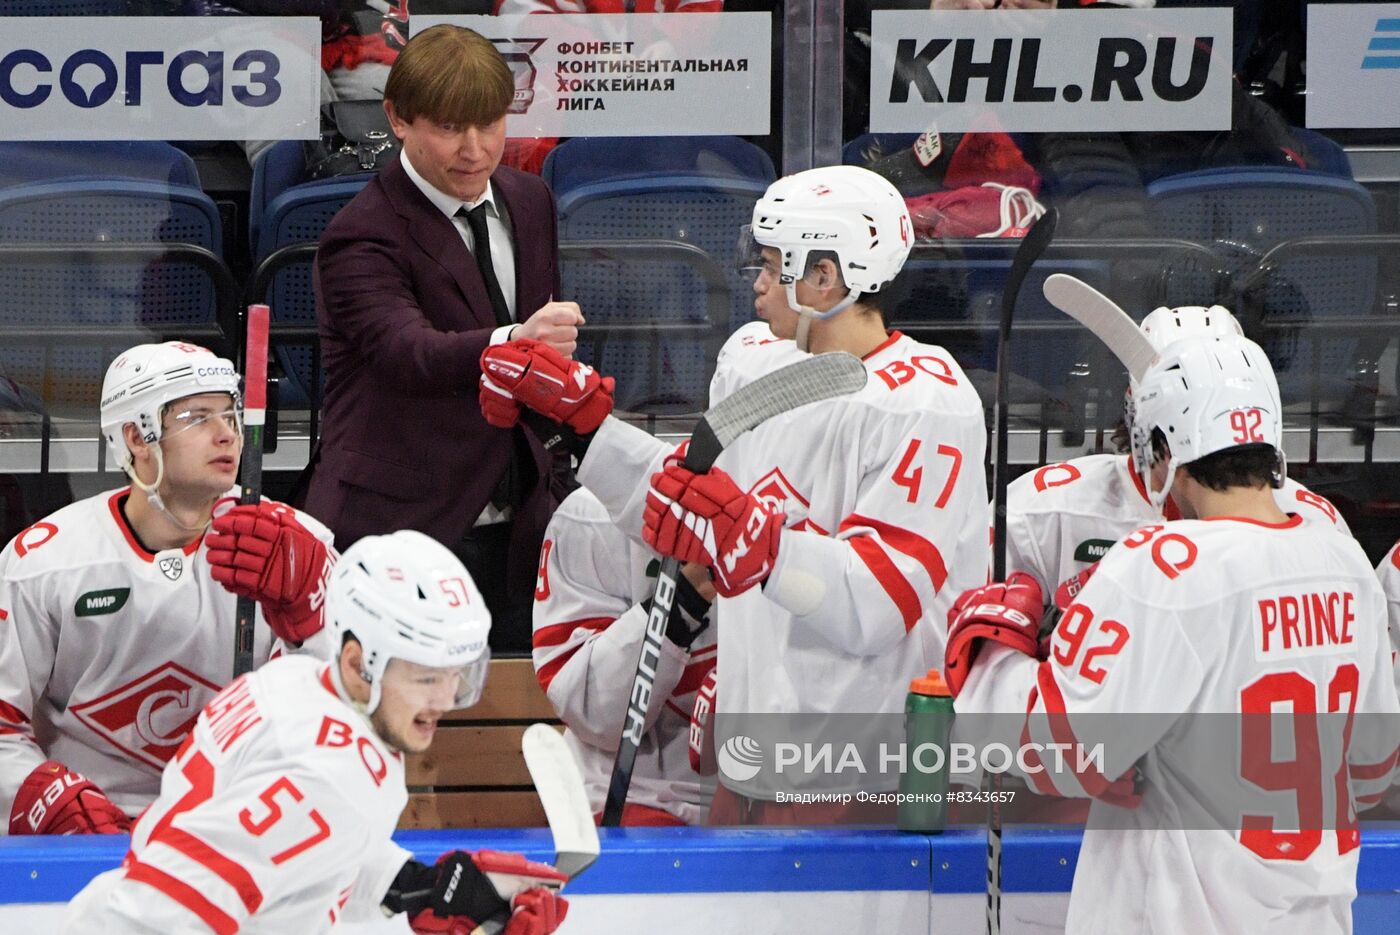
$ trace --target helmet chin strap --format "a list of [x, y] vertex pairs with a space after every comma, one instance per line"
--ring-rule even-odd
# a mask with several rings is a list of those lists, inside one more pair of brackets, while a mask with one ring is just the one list
[[371, 686], [371, 695], [368, 702], [361, 702], [354, 699], [344, 683], [337, 657], [330, 662], [331, 679], [339, 698], [351, 707], [373, 727], [370, 717], [377, 706], [380, 699], [379, 685], [362, 668], [361, 675]]
[[148, 501], [174, 525], [183, 531], [190, 533], [201, 533], [206, 530], [212, 520], [212, 516], [202, 524], [191, 526], [178, 519], [164, 502], [159, 492], [159, 487], [163, 479], [164, 472], [163, 453], [157, 442], [154, 447], [154, 457], [157, 467], [157, 475], [154, 482], [148, 485], [140, 479], [135, 469], [134, 459], [129, 461], [126, 470], [132, 483], [146, 494]]
[[1144, 484], [1151, 502], [1156, 512], [1160, 514], [1164, 514], [1165, 501], [1169, 498], [1179, 461], [1173, 456], [1169, 456], [1167, 464], [1167, 473], [1161, 490], [1153, 490], [1151, 480], [1151, 470], [1150, 466], [1142, 472]]
[[799, 316], [794, 339], [798, 349], [804, 352], [809, 352], [809, 334], [812, 321], [826, 320], [845, 310], [855, 303], [861, 293], [853, 289], [848, 291], [847, 295], [831, 308], [823, 312], [819, 312], [813, 308], [801, 305], [796, 298], [796, 280], [786, 283], [784, 288], [789, 308]]

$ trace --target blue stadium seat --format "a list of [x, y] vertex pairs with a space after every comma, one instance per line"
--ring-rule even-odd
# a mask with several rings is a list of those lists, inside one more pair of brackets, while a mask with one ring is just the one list
[[[718, 328], [729, 331], [752, 318], [752, 289], [734, 266], [738, 229], [751, 221], [753, 205], [776, 176], [770, 158], [759, 148], [735, 137], [677, 137], [636, 139], [580, 138], [568, 140], [551, 152], [542, 174], [557, 196], [561, 241], [627, 240], [644, 242], [675, 241], [701, 248], [722, 270], [730, 291], [728, 322]], [[708, 321], [704, 284], [694, 268], [683, 263], [601, 263], [590, 260], [562, 264], [563, 297], [576, 300], [593, 323], [684, 323], [699, 326]], [[617, 378], [619, 407], [636, 411], [704, 408], [714, 349], [691, 337], [664, 339], [634, 338], [613, 335], [597, 350], [586, 338], [580, 342], [580, 357]]]
[[[259, 264], [278, 249], [293, 244], [316, 243], [327, 224], [374, 176], [369, 172], [304, 182], [305, 159], [300, 141], [282, 141], [269, 148], [254, 166], [250, 198], [250, 235], [254, 261]], [[271, 306], [273, 322], [313, 326], [316, 320], [311, 261], [292, 263], [276, 274], [264, 299]], [[281, 404], [290, 408], [309, 407], [312, 387], [312, 352], [311, 347], [280, 344], [275, 347], [275, 355], [288, 379], [282, 383]], [[323, 381], [324, 373], [316, 376]]]
[[62, 142], [0, 142], [0, 188], [21, 184], [81, 178], [117, 178], [148, 181], [199, 189], [200, 181], [194, 161], [188, 154], [167, 143], [158, 141], [66, 141]]
[[558, 199], [581, 186], [630, 179], [684, 175], [772, 182], [776, 177], [772, 160], [763, 149], [738, 137], [728, 136], [684, 136], [680, 137], [581, 137], [568, 139], [552, 150], [545, 159], [541, 174]]
[[[0, 265], [0, 323], [20, 328], [53, 329], [58, 339], [65, 327], [124, 329], [118, 346], [53, 343], [46, 349], [32, 342], [0, 342], [0, 361], [11, 378], [43, 389], [46, 401], [95, 405], [105, 363], [128, 341], [130, 329], [149, 329], [152, 336], [181, 332], [182, 325], [218, 326], [218, 299], [211, 275], [185, 261], [137, 259], [106, 263], [76, 255], [60, 265], [16, 258]], [[196, 188], [140, 179], [108, 179], [85, 177], [0, 187], [0, 244], [183, 244], [201, 247], [220, 258], [222, 250], [220, 217], [212, 199]]]
[[[1281, 242], [1298, 237], [1374, 233], [1377, 229], [1375, 206], [1367, 189], [1353, 180], [1317, 172], [1283, 168], [1224, 168], [1177, 174], [1152, 183], [1147, 187], [1154, 222], [1160, 235], [1213, 244], [1218, 254], [1233, 257], [1231, 274], [1254, 266], [1260, 255]], [[1283, 262], [1270, 274], [1262, 296], [1264, 323], [1298, 326], [1266, 331], [1264, 345], [1277, 372], [1286, 403], [1308, 398], [1313, 376], [1314, 351], [1324, 395], [1344, 392], [1360, 346], [1356, 337], [1313, 337], [1306, 323], [1331, 317], [1371, 313], [1377, 294], [1378, 260], [1374, 255], [1304, 257]], [[1187, 273], [1170, 277], [1166, 300], [1172, 304], [1199, 304], [1215, 297], [1206, 273]]]

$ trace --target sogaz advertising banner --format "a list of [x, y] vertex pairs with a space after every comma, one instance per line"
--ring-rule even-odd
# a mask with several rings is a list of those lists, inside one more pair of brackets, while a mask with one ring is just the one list
[[507, 121], [510, 136], [762, 135], [770, 132], [771, 17], [767, 12], [706, 14], [578, 14], [486, 16], [411, 16], [410, 27], [414, 35], [443, 21], [473, 29], [495, 42], [515, 74], [517, 91]]
[[950, 132], [1001, 130], [1013, 132], [1138, 131], [1216, 131], [1230, 128], [1232, 25], [1230, 8], [884, 12], [873, 11], [870, 121], [873, 132], [919, 132], [933, 125]]
[[0, 123], [8, 140], [172, 140], [313, 139], [319, 136], [320, 22], [312, 17], [21, 17], [0, 19]]
[[1307, 8], [1307, 67], [1306, 126], [1318, 128], [1379, 128], [1400, 127], [1400, 3], [1376, 4], [1309, 4]]

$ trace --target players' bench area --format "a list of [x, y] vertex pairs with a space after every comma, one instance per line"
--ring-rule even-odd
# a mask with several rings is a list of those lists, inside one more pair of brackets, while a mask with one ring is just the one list
[[473, 707], [451, 712], [441, 720], [429, 752], [406, 758], [406, 782], [411, 793], [399, 827], [409, 829], [538, 827], [545, 824], [545, 816], [536, 795], [519, 746], [524, 729], [536, 722], [561, 723], [536, 678], [530, 658], [492, 659], [482, 699]]

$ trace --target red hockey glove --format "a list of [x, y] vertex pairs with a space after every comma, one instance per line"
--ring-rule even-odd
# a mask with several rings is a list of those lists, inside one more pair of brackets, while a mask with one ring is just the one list
[[1062, 614], [1074, 601], [1098, 569], [1099, 562], [1095, 562], [1077, 574], [1060, 583], [1053, 594], [1053, 607]]
[[9, 834], [16, 835], [120, 834], [130, 832], [131, 820], [91, 781], [54, 760], [49, 760], [34, 769], [22, 783], [14, 801], [10, 818]]
[[420, 935], [472, 935], [481, 924], [496, 920], [504, 925], [503, 935], [547, 935], [557, 928], [567, 913], [567, 902], [554, 893], [568, 878], [551, 866], [526, 860], [523, 855], [490, 851], [453, 851], [443, 854], [432, 868], [413, 860], [403, 867], [382, 904], [392, 912], [408, 912], [410, 927]]
[[213, 533], [206, 537], [212, 576], [230, 592], [257, 600], [271, 629], [280, 639], [297, 644], [323, 628], [322, 610], [325, 594], [324, 583], [332, 564], [327, 546], [298, 522], [292, 508], [262, 500], [258, 505], [238, 505], [212, 521]]
[[589, 366], [566, 358], [543, 342], [523, 338], [513, 341], [489, 346], [483, 353], [480, 362], [482, 372], [480, 399], [484, 417], [494, 426], [507, 429], [516, 423], [521, 405], [567, 426], [581, 436], [595, 431], [612, 410], [614, 378], [601, 376]]
[[777, 556], [784, 517], [770, 505], [740, 490], [729, 475], [718, 468], [697, 476], [672, 459], [668, 459], [662, 471], [653, 475], [644, 513], [643, 540], [659, 553], [710, 567], [717, 592], [727, 597], [734, 597], [766, 579], [773, 569]]
[[981, 641], [987, 639], [1001, 643], [1034, 658], [1040, 658], [1039, 627], [1043, 609], [1043, 595], [1039, 584], [1033, 577], [1022, 572], [1015, 572], [1003, 583], [994, 583], [964, 592], [948, 612], [949, 627], [945, 655], [944, 677], [955, 696], [960, 692], [969, 674]]
[[532, 888], [521, 893], [512, 901], [513, 913], [502, 935], [550, 935], [563, 923], [568, 909], [567, 901], [551, 890], [543, 888]]
[[698, 688], [693, 705], [689, 731], [689, 758], [692, 769], [701, 776], [713, 776], [718, 771], [714, 744], [714, 733], [715, 703], [717, 688], [717, 667], [711, 669]]

